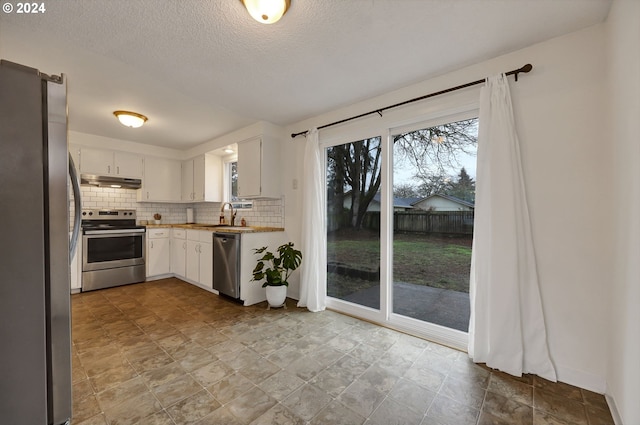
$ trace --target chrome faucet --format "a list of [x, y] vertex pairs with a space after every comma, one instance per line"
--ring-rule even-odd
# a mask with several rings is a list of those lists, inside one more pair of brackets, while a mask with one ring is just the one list
[[238, 211], [234, 212], [233, 205], [229, 202], [225, 202], [221, 204], [220, 217], [220, 224], [223, 224], [224, 220], [224, 207], [229, 204], [230, 212], [230, 224], [231, 226], [235, 226], [235, 220], [237, 212]]

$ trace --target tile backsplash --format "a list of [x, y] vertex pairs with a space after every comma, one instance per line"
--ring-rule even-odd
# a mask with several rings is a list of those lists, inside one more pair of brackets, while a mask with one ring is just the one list
[[[152, 220], [155, 213], [162, 214], [162, 223], [177, 224], [186, 223], [186, 208], [194, 208], [194, 222], [211, 224], [218, 223], [221, 203], [191, 203], [187, 204], [171, 203], [159, 203], [137, 202], [137, 190], [129, 189], [104, 188], [89, 186], [81, 186], [82, 204], [82, 209], [136, 209], [138, 220]], [[276, 227], [284, 227], [284, 204], [283, 199], [258, 199], [253, 201], [253, 208], [249, 210], [239, 210], [236, 217], [237, 224], [244, 217], [248, 225]], [[229, 213], [225, 212], [228, 221]]]

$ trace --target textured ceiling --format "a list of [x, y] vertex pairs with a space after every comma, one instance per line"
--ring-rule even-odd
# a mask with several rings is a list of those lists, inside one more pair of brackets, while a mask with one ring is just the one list
[[[161, 146], [185, 149], [261, 120], [285, 126], [303, 119], [603, 21], [607, 15], [611, 0], [291, 0], [291, 8], [279, 23], [265, 26], [252, 20], [239, 0], [45, 0], [46, 13], [27, 15], [0, 13], [0, 57], [54, 74], [64, 73], [68, 76], [69, 120], [71, 130]], [[121, 127], [111, 113], [118, 109], [130, 109], [149, 116], [149, 122], [139, 130]]]

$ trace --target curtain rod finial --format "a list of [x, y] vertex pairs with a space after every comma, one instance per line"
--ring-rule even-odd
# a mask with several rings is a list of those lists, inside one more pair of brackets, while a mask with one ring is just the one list
[[516, 83], [518, 81], [518, 77], [519, 73], [526, 73], [530, 72], [533, 68], [534, 67], [530, 64], [525, 64], [525, 65], [521, 67], [521, 68], [514, 71], [513, 72], [515, 79]]

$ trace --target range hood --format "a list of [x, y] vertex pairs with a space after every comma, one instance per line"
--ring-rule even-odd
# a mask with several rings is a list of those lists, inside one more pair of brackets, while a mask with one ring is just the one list
[[141, 188], [142, 181], [139, 179], [126, 178], [110, 176], [103, 176], [87, 174], [81, 174], [81, 185], [90, 185], [100, 187], [120, 188], [131, 189], [137, 189]]

